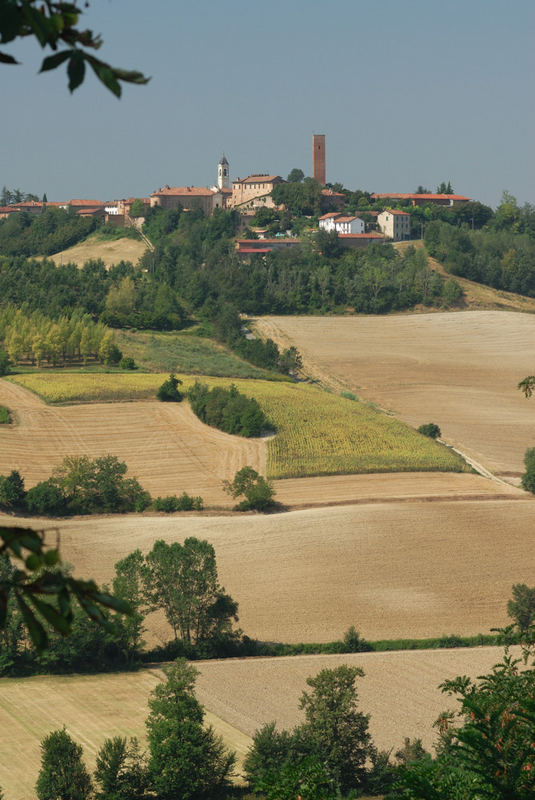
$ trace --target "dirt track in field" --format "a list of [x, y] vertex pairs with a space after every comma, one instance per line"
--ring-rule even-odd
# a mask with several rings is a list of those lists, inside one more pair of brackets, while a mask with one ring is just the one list
[[535, 401], [528, 401], [517, 388], [518, 381], [535, 371], [535, 315], [504, 311], [466, 311], [378, 317], [269, 317], [258, 320], [257, 329], [264, 336], [295, 344], [303, 355], [307, 372], [340, 390], [346, 388], [365, 400], [374, 402], [414, 426], [433, 421], [439, 425], [444, 439], [496, 474], [516, 480], [523, 471], [523, 456], [526, 449], [535, 445]]
[[[462, 674], [477, 676], [486, 672], [502, 658], [500, 648], [357, 654], [341, 656], [303, 656], [291, 658], [197, 662], [200, 671], [195, 692], [207, 710], [206, 719], [224, 739], [227, 746], [237, 751], [240, 765], [251, 743], [250, 736], [264, 723], [276, 720], [281, 728], [293, 726], [302, 720], [296, 705], [309, 677], [343, 663], [364, 668], [365, 677], [357, 679], [360, 710], [371, 715], [370, 730], [374, 741], [380, 749], [398, 749], [405, 736], [422, 738], [425, 747], [431, 749], [435, 740], [432, 724], [440, 712], [447, 708], [455, 709], [455, 702], [441, 694], [437, 687], [443, 680]], [[84, 759], [92, 771], [96, 754], [105, 738], [116, 736], [137, 736], [143, 746], [145, 742], [145, 719], [148, 713], [147, 700], [151, 691], [163, 677], [159, 667], [134, 673], [80, 676], [50, 676], [21, 679], [0, 679], [0, 778], [7, 800], [35, 800], [34, 788], [40, 765], [40, 740], [51, 731], [66, 726], [67, 731], [84, 749]]]
[[0, 475], [17, 468], [24, 477], [27, 489], [46, 478], [65, 456], [87, 455], [91, 458], [111, 454], [126, 462], [131, 476], [135, 476], [153, 496], [186, 493], [202, 496], [206, 503], [227, 506], [234, 502], [222, 490], [221, 480], [232, 478], [237, 470], [248, 463], [265, 474], [266, 446], [263, 440], [231, 436], [201, 423], [187, 404], [164, 404], [157, 402], [115, 403], [101, 403], [66, 406], [49, 406], [32, 393], [10, 382], [0, 380], [0, 402], [15, 412], [17, 424], [0, 427]]
[[[221, 583], [239, 603], [240, 625], [247, 635], [266, 641], [328, 641], [340, 638], [352, 624], [368, 639], [440, 636], [444, 634], [473, 635], [507, 623], [506, 606], [513, 583], [532, 583], [535, 572], [535, 552], [533, 548], [533, 522], [535, 507], [533, 499], [487, 501], [387, 502], [304, 510], [269, 516], [135, 516], [89, 518], [67, 521], [41, 521], [46, 528], [59, 527], [64, 560], [74, 565], [76, 574], [93, 577], [102, 582], [112, 579], [114, 563], [138, 547], [146, 553], [157, 539], [182, 542], [188, 535], [206, 539], [214, 544]], [[169, 639], [171, 632], [162, 616], [149, 617], [146, 639], [152, 643]]]

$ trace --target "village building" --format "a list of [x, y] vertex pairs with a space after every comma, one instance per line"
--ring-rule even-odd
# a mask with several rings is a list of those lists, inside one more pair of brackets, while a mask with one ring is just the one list
[[239, 210], [246, 209], [256, 209], [262, 207], [274, 208], [275, 204], [271, 196], [271, 193], [274, 187], [284, 182], [283, 178], [277, 175], [261, 174], [253, 174], [243, 179], [237, 178], [232, 183], [232, 197], [230, 203], [231, 206]]
[[379, 229], [386, 237], [394, 241], [402, 241], [410, 238], [410, 213], [394, 209], [389, 209], [384, 211], [377, 216], [377, 221]]
[[319, 218], [319, 229], [329, 232], [335, 231], [339, 234], [360, 234], [365, 232], [365, 225], [363, 220], [356, 216], [343, 215], [336, 212], [330, 212]]
[[182, 208], [183, 209], [201, 209], [206, 216], [211, 216], [215, 208], [219, 208], [223, 207], [223, 194], [218, 190], [207, 188], [191, 186], [179, 187], [171, 187], [167, 185], [150, 194], [150, 207], [158, 206], [165, 210]]
[[463, 203], [470, 202], [470, 198], [464, 196], [452, 194], [422, 193], [377, 193], [371, 195], [372, 200], [381, 200], [388, 199], [393, 201], [408, 200], [412, 206], [420, 206], [428, 203], [445, 206], [453, 206]]
[[291, 249], [301, 245], [301, 240], [298, 238], [288, 238], [279, 237], [275, 238], [251, 239], [238, 239], [236, 242], [236, 250], [239, 256], [249, 256], [253, 254], [265, 254], [277, 250]]
[[320, 203], [322, 209], [329, 210], [333, 207], [340, 211], [342, 210], [346, 202], [346, 197], [344, 193], [340, 192], [336, 192], [331, 189], [325, 188], [321, 190]]
[[362, 249], [377, 243], [382, 244], [386, 241], [384, 235], [373, 231], [371, 232], [356, 234], [338, 234], [338, 243], [345, 249]]

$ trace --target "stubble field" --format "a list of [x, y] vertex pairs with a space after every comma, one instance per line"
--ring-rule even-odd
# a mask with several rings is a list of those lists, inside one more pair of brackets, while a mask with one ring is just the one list
[[[240, 625], [247, 635], [266, 641], [321, 642], [340, 638], [352, 624], [368, 639], [436, 637], [449, 634], [474, 635], [507, 624], [506, 605], [513, 583], [524, 582], [531, 586], [535, 572], [535, 554], [532, 547], [534, 500], [489, 500], [483, 501], [449, 500], [376, 503], [304, 510], [269, 516], [114, 516], [58, 521], [32, 521], [48, 529], [59, 528], [63, 558], [74, 566], [76, 574], [107, 582], [113, 577], [113, 564], [137, 548], [147, 553], [157, 539], [182, 542], [188, 535], [206, 539], [214, 545], [221, 583], [239, 604]], [[154, 643], [167, 640], [172, 633], [161, 615], [148, 618], [147, 642]]]
[[520, 379], [535, 372], [535, 316], [505, 311], [466, 311], [379, 317], [271, 317], [258, 320], [258, 329], [263, 335], [296, 345], [305, 358], [307, 370], [327, 382], [350, 389], [360, 396], [394, 412], [396, 416], [414, 426], [431, 421], [440, 425], [444, 439], [496, 474], [518, 479], [523, 470], [523, 456], [526, 449], [535, 445], [535, 401], [528, 401], [516, 387]]
[[139, 239], [134, 239], [128, 237], [106, 241], [94, 235], [81, 242], [63, 251], [47, 257], [58, 265], [73, 263], [80, 268], [89, 260], [101, 259], [107, 268], [122, 261], [131, 261], [135, 266], [146, 250], [146, 244]]
[[[391, 653], [350, 654], [343, 656], [305, 656], [290, 658], [200, 662], [196, 694], [207, 710], [206, 721], [214, 726], [229, 747], [237, 750], [239, 765], [250, 746], [252, 733], [264, 723], [277, 720], [280, 727], [291, 727], [302, 720], [297, 706], [307, 678], [326, 668], [345, 663], [364, 668], [365, 677], [358, 679], [359, 707], [371, 715], [370, 730], [376, 745], [383, 749], [398, 748], [406, 736], [422, 738], [424, 745], [431, 750], [435, 739], [432, 723], [444, 708], [455, 708], [455, 702], [443, 696], [437, 688], [442, 681], [460, 674], [476, 676], [488, 671], [502, 657], [499, 648], [479, 648], [467, 651], [455, 650]], [[39, 741], [50, 731], [65, 725], [69, 733], [84, 749], [84, 758], [90, 769], [94, 768], [96, 754], [105, 739], [114, 736], [137, 736], [144, 745], [148, 695], [163, 676], [160, 669], [149, 669], [134, 673], [91, 676], [35, 677], [24, 679], [0, 679], [0, 772], [3, 790], [9, 800], [33, 800], [40, 759]]]

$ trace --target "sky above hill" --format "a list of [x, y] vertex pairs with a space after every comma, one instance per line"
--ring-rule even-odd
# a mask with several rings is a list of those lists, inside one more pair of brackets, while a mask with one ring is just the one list
[[381, 0], [339, 0], [335, 3], [306, 0], [92, 0], [83, 25], [103, 34], [104, 44], [98, 56], [119, 67], [141, 70], [152, 78], [146, 87], [125, 86], [119, 102], [91, 76], [70, 96], [64, 69], [37, 76], [43, 53], [35, 42], [22, 42], [2, 48], [24, 62], [22, 66], [0, 66], [2, 129], [0, 184], [57, 200], [75, 197], [106, 199], [147, 195], [162, 185], [211, 185], [216, 181], [218, 160], [225, 151], [233, 178], [261, 172], [286, 176], [294, 166], [312, 174], [311, 134], [326, 133], [327, 180], [370, 191], [414, 191], [419, 183], [434, 191], [439, 182], [450, 180], [455, 191], [496, 207], [505, 188], [522, 202], [535, 202], [534, 122], [535, 4], [532, 0]]

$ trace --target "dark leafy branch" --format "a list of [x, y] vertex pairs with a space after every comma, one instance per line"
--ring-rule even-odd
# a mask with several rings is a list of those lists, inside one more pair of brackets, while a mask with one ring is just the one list
[[[66, 63], [69, 91], [73, 91], [83, 82], [87, 63], [91, 67], [96, 76], [115, 96], [120, 97], [122, 91], [120, 81], [137, 84], [145, 84], [149, 80], [139, 71], [116, 68], [99, 59], [89, 51], [99, 49], [103, 43], [100, 35], [95, 35], [92, 30], [76, 27], [83, 12], [75, 2], [54, 2], [44, 0], [0, 0], [0, 44], [6, 44], [23, 37], [32, 37], [38, 41], [42, 48], [49, 48], [55, 52], [43, 59], [40, 72], [52, 70]], [[9, 64], [20, 63], [11, 55], [0, 50], [0, 63]], [[66, 49], [57, 52], [60, 45], [65, 45]]]
[[73, 603], [77, 602], [87, 617], [106, 628], [108, 624], [107, 609], [130, 614], [130, 605], [124, 601], [100, 590], [94, 581], [76, 579], [62, 572], [60, 555], [57, 547], [47, 547], [45, 540], [45, 532], [21, 527], [0, 527], [0, 557], [7, 556], [23, 563], [11, 573], [0, 578], [0, 630], [6, 626], [9, 596], [14, 596], [31, 640], [37, 649], [41, 650], [47, 647], [48, 638], [43, 621], [63, 636], [70, 634], [73, 618]]

